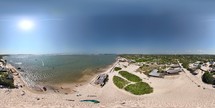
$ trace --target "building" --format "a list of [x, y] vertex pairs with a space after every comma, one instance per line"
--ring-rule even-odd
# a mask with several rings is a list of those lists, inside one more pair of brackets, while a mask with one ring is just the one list
[[201, 70], [199, 69], [196, 70], [192, 72], [193, 75], [197, 75], [197, 74], [201, 73]]
[[108, 75], [106, 74], [100, 74], [97, 78], [95, 82], [96, 85], [104, 86], [106, 82], [108, 79]]
[[127, 62], [127, 59], [120, 57], [118, 59], [119, 62]]
[[149, 76], [156, 77], [163, 77], [163, 74], [162, 73], [158, 73], [158, 70], [157, 69], [153, 69], [149, 74]]
[[169, 73], [167, 74], [179, 74], [177, 73], [182, 72], [182, 69], [181, 68], [171, 68], [165, 72]]
[[7, 62], [6, 60], [2, 59], [0, 59], [1, 64], [5, 66]]
[[9, 70], [7, 68], [0, 66], [0, 72], [7, 72]]
[[215, 72], [215, 68], [211, 68], [210, 72]]
[[189, 64], [189, 69], [194, 70], [199, 69], [203, 66], [201, 65], [196, 63], [193, 63]]
[[212, 62], [211, 60], [210, 65], [215, 65], [215, 62], [213, 60]]
[[201, 64], [200, 69], [204, 71], [208, 71], [208, 69], [206, 65], [202, 65]]
[[13, 75], [11, 74], [9, 74], [7, 78], [8, 79], [13, 79]]
[[171, 68], [178, 68], [182, 67], [178, 64], [171, 64], [171, 66], [170, 64]]

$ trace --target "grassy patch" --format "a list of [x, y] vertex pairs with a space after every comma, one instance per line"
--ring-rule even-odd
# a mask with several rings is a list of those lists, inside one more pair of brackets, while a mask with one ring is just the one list
[[128, 84], [129, 82], [120, 77], [116, 76], [114, 76], [113, 79], [114, 84], [119, 88], [121, 89], [125, 87], [124, 86]]
[[140, 71], [142, 73], [146, 74], [144, 75], [149, 75], [149, 73], [152, 72], [150, 71], [154, 69], [158, 69], [158, 66], [154, 65], [143, 65], [137, 70]]
[[118, 71], [122, 69], [123, 68], [117, 67], [116, 68], [115, 66], [114, 71]]
[[143, 80], [137, 76], [126, 71], [121, 71], [118, 73], [128, 80], [134, 82], [141, 82]]
[[139, 82], [135, 84], [131, 84], [125, 87], [125, 90], [133, 94], [137, 95], [148, 94], [153, 92], [153, 88], [151, 87], [150, 86], [150, 85], [144, 82]]

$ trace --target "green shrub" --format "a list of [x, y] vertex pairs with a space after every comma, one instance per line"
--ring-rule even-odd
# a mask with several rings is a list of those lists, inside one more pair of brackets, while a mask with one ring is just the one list
[[9, 88], [14, 88], [15, 86], [14, 85], [14, 81], [11, 79], [0, 78], [0, 85], [2, 85]]
[[148, 94], [153, 92], [153, 88], [151, 87], [150, 86], [150, 85], [144, 82], [139, 82], [135, 84], [131, 84], [125, 87], [125, 90], [133, 94], [137, 95]]
[[213, 84], [215, 79], [213, 76], [213, 74], [208, 72], [205, 72], [202, 77], [202, 81], [205, 83], [209, 84]]
[[114, 71], [118, 71], [122, 69], [123, 68], [117, 67], [116, 68], [115, 66]]
[[134, 60], [137, 62], [146, 62], [147, 60], [139, 58]]
[[14, 85], [14, 80], [12, 79], [7, 79], [9, 74], [10, 73], [5, 72], [1, 72], [0, 75], [0, 85], [3, 85], [5, 87], [12, 88], [16, 87]]
[[128, 84], [129, 82], [122, 78], [117, 76], [114, 76], [113, 78], [113, 82], [117, 87], [121, 89], [125, 87], [124, 86]]
[[183, 68], [184, 68], [188, 69], [189, 67], [189, 63], [187, 62], [182, 62], [182, 64]]
[[126, 71], [121, 71], [118, 73], [128, 80], [134, 82], [141, 82], [143, 80], [137, 76]]

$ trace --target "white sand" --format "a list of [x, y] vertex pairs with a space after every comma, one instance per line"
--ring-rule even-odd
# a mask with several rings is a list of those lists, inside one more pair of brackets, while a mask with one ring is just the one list
[[[106, 107], [111, 108], [132, 108], [130, 107], [137, 108], [215, 108], [215, 91], [212, 87], [201, 82], [200, 76], [193, 76], [187, 71], [180, 73], [180, 75], [166, 76], [164, 79], [160, 78], [149, 78], [145, 75], [134, 71], [139, 67], [135, 65], [129, 65], [128, 67], [123, 69], [139, 76], [146, 82], [150, 84], [154, 88], [154, 92], [150, 94], [138, 96], [133, 95], [123, 90], [119, 89], [113, 84], [112, 79], [113, 76], [119, 74], [116, 72], [110, 72], [111, 68], [105, 72], [109, 74], [109, 80], [107, 84], [103, 87], [94, 86], [89, 83], [75, 88], [73, 89], [77, 92], [66, 95], [67, 94], [54, 93], [50, 92], [44, 93], [34, 93], [30, 91], [25, 88], [13, 89], [8, 91], [8, 89], [0, 89], [0, 98], [1, 96], [0, 107], [3, 108], [68, 108], [73, 107], [88, 108], [92, 107], [93, 108], [102, 108]], [[98, 104], [83, 102], [79, 101], [83, 99], [95, 99], [101, 102]], [[117, 66], [123, 67], [123, 65], [127, 65], [127, 62], [123, 63], [117, 64]], [[20, 82], [18, 78], [15, 78], [16, 82]], [[23, 90], [26, 95], [21, 96]], [[197, 86], [200, 85], [200, 87]]]

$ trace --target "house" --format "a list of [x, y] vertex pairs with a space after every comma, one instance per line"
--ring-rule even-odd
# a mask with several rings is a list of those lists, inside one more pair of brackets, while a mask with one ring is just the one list
[[0, 73], [2, 71], [3, 67], [1, 65], [0, 68]]
[[9, 70], [7, 68], [0, 66], [0, 72], [7, 72]]
[[182, 67], [178, 64], [171, 64], [171, 66], [170, 64], [171, 68], [178, 68]]
[[0, 85], [0, 88], [4, 88], [4, 85]]
[[215, 72], [215, 68], [211, 68], [210, 72]]
[[211, 60], [210, 65], [215, 65], [215, 62], [213, 60], [212, 62]]
[[97, 78], [95, 82], [96, 85], [104, 86], [106, 82], [108, 79], [108, 75], [106, 74], [100, 74]]
[[120, 58], [119, 60], [118, 58], [119, 62], [126, 62], [128, 61], [124, 58]]
[[136, 61], [134, 60], [128, 60], [129, 63], [136, 63]]
[[1, 64], [5, 66], [7, 62], [6, 60], [2, 59], [0, 59], [0, 62], [3, 63]]
[[11, 74], [9, 74], [7, 78], [8, 79], [13, 79], [13, 75]]
[[0, 66], [3, 66], [4, 64], [5, 63], [1, 60], [3, 59], [0, 59]]
[[204, 71], [208, 71], [208, 69], [206, 65], [202, 65], [201, 64], [200, 69]]
[[158, 70], [157, 69], [153, 69], [149, 74], [149, 76], [156, 77], [163, 77], [163, 74], [162, 73], [158, 73]]
[[182, 72], [182, 69], [181, 68], [171, 68], [165, 72], [169, 73], [167, 74], [179, 74], [177, 73]]
[[190, 63], [192, 64], [189, 64], [189, 68], [191, 69], [195, 69], [199, 68], [199, 64], [194, 63]]
[[193, 70], [192, 74], [195, 75], [199, 74], [201, 71], [202, 70], [198, 69], [194, 71]]

